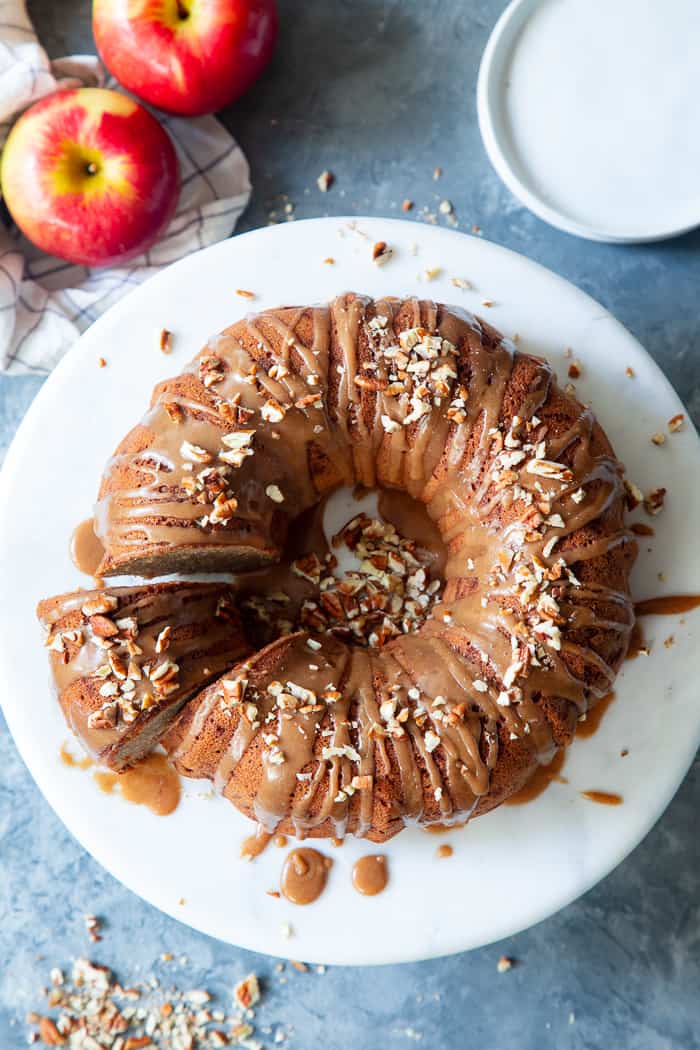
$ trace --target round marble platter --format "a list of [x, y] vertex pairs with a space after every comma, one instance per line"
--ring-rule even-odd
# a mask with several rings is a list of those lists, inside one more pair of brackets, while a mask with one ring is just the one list
[[494, 169], [515, 196], [544, 221], [567, 232], [593, 240], [630, 243], [658, 240], [684, 233], [700, 224], [700, 190], [695, 173], [700, 162], [700, 117], [695, 100], [700, 89], [700, 67], [688, 40], [697, 40], [700, 29], [700, 8], [695, 0], [667, 0], [662, 4], [629, 0], [512, 0], [497, 22], [484, 51], [478, 79], [477, 107], [482, 139]]
[[[666, 509], [653, 520], [656, 536], [642, 541], [634, 581], [635, 597], [700, 591], [697, 539], [699, 439], [689, 422], [660, 449], [649, 442], [683, 406], [651, 358], [606, 310], [560, 277], [501, 247], [445, 229], [383, 219], [322, 219], [266, 228], [228, 240], [171, 267], [131, 293], [91, 327], [45, 383], [17, 433], [0, 478], [0, 667], [3, 709], [20, 752], [47, 800], [77, 839], [108, 870], [141, 897], [190, 926], [237, 945], [263, 952], [324, 963], [373, 964], [420, 959], [477, 947], [515, 933], [551, 915], [604, 877], [643, 839], [676, 792], [700, 741], [697, 632], [700, 612], [645, 620], [652, 655], [627, 662], [616, 684], [616, 697], [594, 737], [574, 742], [562, 771], [568, 783], [554, 783], [535, 802], [501, 809], [441, 838], [411, 827], [380, 849], [388, 858], [391, 884], [377, 898], [362, 898], [351, 887], [351, 869], [356, 858], [378, 848], [350, 837], [340, 849], [320, 842], [334, 862], [325, 894], [312, 906], [296, 907], [264, 892], [278, 887], [284, 852], [272, 846], [252, 864], [239, 860], [240, 845], [253, 826], [203, 783], [183, 780], [184, 797], [176, 813], [163, 819], [98, 790], [90, 773], [66, 767], [58, 753], [68, 734], [48, 683], [47, 662], [34, 612], [38, 599], [91, 583], [74, 569], [67, 550], [71, 529], [90, 512], [103, 466], [118, 441], [144, 412], [154, 382], [179, 371], [210, 336], [252, 308], [325, 300], [342, 291], [421, 296], [454, 303], [482, 314], [509, 335], [519, 334], [521, 348], [547, 357], [565, 382], [569, 347], [582, 365], [578, 396], [592, 403], [630, 475], [643, 490], [667, 487]], [[619, 793], [625, 801], [616, 808], [592, 803], [580, 793], [587, 790]], [[382, 268], [372, 262], [372, 245], [382, 239], [394, 250]], [[162, 327], [173, 332], [173, 353], [167, 357], [157, 347]], [[441, 842], [453, 845], [453, 857], [436, 859]], [[254, 303], [237, 296], [237, 288], [255, 292]]]

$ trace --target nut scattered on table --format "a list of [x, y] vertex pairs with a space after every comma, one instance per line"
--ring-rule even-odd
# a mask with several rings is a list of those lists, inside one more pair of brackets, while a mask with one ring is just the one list
[[386, 264], [393, 257], [393, 249], [384, 241], [379, 241], [374, 244], [372, 252], [372, 258], [376, 265], [381, 266]]
[[328, 191], [335, 181], [335, 176], [330, 170], [325, 170], [317, 177], [317, 185], [321, 192], [328, 192]]

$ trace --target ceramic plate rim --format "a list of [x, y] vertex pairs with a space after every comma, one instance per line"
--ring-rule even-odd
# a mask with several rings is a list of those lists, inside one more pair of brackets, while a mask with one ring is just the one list
[[483, 143], [492, 166], [511, 193], [535, 215], [550, 225], [567, 233], [592, 241], [615, 244], [639, 244], [667, 240], [687, 233], [700, 226], [700, 215], [695, 215], [679, 225], [656, 227], [640, 227], [637, 232], [621, 233], [604, 227], [575, 220], [565, 212], [547, 203], [520, 175], [509, 159], [506, 133], [498, 116], [501, 106], [502, 86], [502, 70], [512, 50], [514, 41], [527, 19], [545, 0], [512, 0], [499, 18], [489, 38], [481, 60], [477, 83], [477, 115]]
[[[370, 960], [353, 951], [304, 950], [301, 944], [274, 942], [267, 933], [237, 941], [227, 937], [223, 939], [253, 950], [329, 963], [373, 965], [432, 958], [488, 944], [540, 922], [580, 896], [618, 866], [649, 832], [674, 796], [688, 769], [700, 742], [700, 720], [684, 741], [682, 752], [675, 756], [674, 773], [665, 791], [647, 806], [643, 829], [630, 836], [621, 835], [616, 850], [609, 853], [588, 879], [582, 879], [573, 892], [554, 893], [515, 922], [506, 916], [489, 930], [489, 936], [472, 943], [466, 934], [450, 932], [428, 950], [415, 946], [409, 951], [388, 944], [373, 952]], [[0, 477], [0, 505], [6, 507], [16, 467], [21, 461], [36, 421], [40, 420], [43, 407], [79, 356], [86, 354], [102, 332], [136, 308], [143, 297], [193, 268], [198, 260], [242, 252], [251, 238], [271, 237], [270, 228], [248, 232], [192, 255], [157, 275], [115, 305], [85, 333], [40, 390], [20, 426], [8, 452]], [[411, 235], [412, 239], [458, 244], [454, 238], [462, 238], [488, 255], [509, 257], [513, 263], [565, 288], [605, 322], [627, 348], [634, 360], [647, 360], [664, 396], [681, 405], [668, 380], [632, 335], [592, 298], [546, 268], [506, 248], [444, 228], [420, 227], [406, 221], [380, 218], [338, 217], [309, 220], [274, 228], [273, 236], [282, 242], [286, 236], [291, 244], [315, 227], [335, 231], [344, 224], [375, 227], [400, 235]], [[211, 936], [219, 936], [211, 924], [178, 911], [174, 904], [138, 887], [124, 870], [122, 858], [116, 859], [95, 846], [79, 812], [69, 811], [56, 792], [30, 734], [25, 734], [18, 703], [3, 695], [0, 699], [10, 729], [21, 756], [43, 794], [60, 819], [88, 853], [138, 895], [171, 916]], [[5, 649], [0, 631], [0, 668], [8, 670], [13, 658]], [[689, 426], [691, 450], [697, 462], [700, 451], [700, 442], [693, 428]], [[10, 534], [5, 518], [0, 518], [0, 548], [3, 536]], [[369, 275], [366, 283], [371, 287], [373, 280]]]

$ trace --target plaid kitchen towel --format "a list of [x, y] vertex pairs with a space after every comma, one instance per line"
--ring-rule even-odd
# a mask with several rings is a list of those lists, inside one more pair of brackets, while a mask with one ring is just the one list
[[[177, 259], [229, 236], [250, 196], [249, 165], [235, 141], [216, 119], [209, 116], [186, 120], [157, 114], [174, 142], [181, 165], [182, 189], [176, 214], [162, 239], [147, 253], [118, 268], [82, 268], [39, 252], [12, 228], [0, 226], [0, 371], [11, 374], [48, 372], [89, 325], [128, 290]], [[51, 62], [36, 37], [23, 0], [0, 0], [0, 146], [4, 142], [15, 119], [28, 105], [61, 86], [111, 86], [98, 59], [88, 55]]]

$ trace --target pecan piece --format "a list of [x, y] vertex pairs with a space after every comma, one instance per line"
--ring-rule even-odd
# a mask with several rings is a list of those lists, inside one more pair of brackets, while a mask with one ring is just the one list
[[47, 1017], [42, 1017], [39, 1023], [39, 1035], [46, 1046], [60, 1046], [64, 1045], [66, 1041], [66, 1037], [61, 1034], [53, 1020]]
[[109, 638], [119, 633], [119, 629], [113, 621], [106, 616], [100, 614], [96, 614], [89, 617], [88, 621], [91, 629], [97, 637], [105, 638]]

